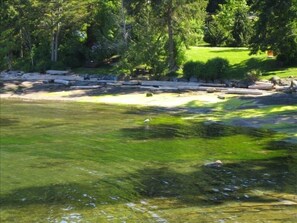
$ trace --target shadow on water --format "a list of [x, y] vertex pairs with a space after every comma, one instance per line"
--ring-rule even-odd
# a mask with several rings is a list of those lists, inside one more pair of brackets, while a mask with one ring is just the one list
[[0, 117], [0, 127], [5, 127], [15, 125], [19, 123], [19, 120], [15, 119], [4, 118]]
[[181, 174], [167, 168], [151, 169], [144, 169], [139, 171], [136, 177], [140, 177], [140, 181], [144, 188], [136, 188], [141, 195], [148, 198], [157, 197], [172, 197], [183, 203], [190, 203], [194, 205], [218, 204], [230, 201], [265, 202], [270, 202], [277, 201], [277, 198], [254, 195], [248, 194], [252, 190], [276, 190], [279, 192], [285, 192], [297, 194], [296, 186], [297, 182], [296, 173], [290, 172], [288, 165], [296, 165], [296, 158], [293, 162], [288, 162], [289, 157], [283, 157], [270, 160], [262, 160], [229, 164], [224, 165], [220, 168], [202, 167], [197, 168], [197, 171], [187, 174]]
[[80, 208], [93, 208], [101, 205], [132, 202], [136, 202], [141, 199], [156, 198], [171, 198], [176, 200], [182, 205], [199, 206], [223, 204], [230, 201], [251, 202], [267, 203], [272, 202], [278, 202], [280, 197], [252, 194], [249, 193], [254, 190], [267, 191], [273, 191], [293, 194], [297, 195], [297, 172], [295, 171], [297, 166], [297, 159], [291, 156], [287, 156], [264, 160], [254, 160], [235, 163], [228, 163], [224, 164], [220, 167], [198, 166], [191, 166], [195, 171], [184, 173], [178, 172], [167, 167], [143, 168], [134, 173], [116, 178], [111, 177], [88, 183], [77, 184], [77, 183], [53, 185], [18, 189], [0, 197], [0, 204], [2, 208], [17, 207], [21, 207], [38, 204], [47, 205], [60, 205], [69, 206]]
[[250, 128], [244, 127], [246, 128], [239, 127], [229, 126], [218, 123], [192, 122], [187, 123], [189, 124], [152, 124], [152, 125], [143, 123], [145, 124], [143, 126], [131, 128], [125, 128], [120, 131], [124, 137], [131, 138], [137, 140], [153, 139], [157, 139], [184, 138], [214, 138], [230, 136], [239, 135], [249, 135], [247, 136], [258, 138], [271, 136], [275, 134], [274, 132], [269, 130], [263, 129]]

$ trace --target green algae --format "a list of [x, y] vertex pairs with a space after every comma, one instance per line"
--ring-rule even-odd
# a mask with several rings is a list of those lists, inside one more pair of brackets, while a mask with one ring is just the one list
[[[1, 215], [1, 222], [223, 222], [292, 222], [296, 221], [297, 149], [296, 144], [284, 141], [286, 135], [265, 129], [233, 127], [222, 122], [205, 122], [205, 117], [215, 117], [219, 120], [225, 120], [219, 109], [210, 114], [195, 114], [196, 119], [187, 119], [194, 114], [141, 108], [81, 103], [41, 102], [30, 102], [1, 100], [1, 189], [0, 193]], [[219, 159], [224, 163], [221, 168], [211, 168], [204, 165]], [[235, 106], [229, 105], [221, 109], [240, 108], [244, 103], [237, 101]], [[284, 109], [275, 112], [288, 112]], [[149, 118], [150, 122], [143, 122]]]

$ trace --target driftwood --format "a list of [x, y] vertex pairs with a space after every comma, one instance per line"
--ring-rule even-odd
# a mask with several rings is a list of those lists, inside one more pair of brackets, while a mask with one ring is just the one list
[[255, 89], [245, 89], [234, 88], [230, 89], [226, 89], [228, 90], [224, 93], [229, 94], [238, 94], [253, 95], [262, 95], [263, 93], [263, 91]]
[[290, 86], [275, 86], [275, 90], [278, 91], [286, 91], [290, 90]]
[[69, 73], [69, 71], [55, 70], [48, 70], [47, 69], [46, 74], [55, 75], [65, 75]]
[[141, 81], [141, 85], [144, 86], [162, 86], [179, 88], [180, 87], [188, 87], [192, 88], [200, 86], [199, 83], [187, 82], [182, 82], [166, 81]]
[[55, 78], [54, 83], [63, 84], [67, 86], [71, 85], [70, 84], [70, 81], [60, 79], [56, 79]]
[[122, 83], [122, 85], [126, 85], [133, 86], [142, 84], [138, 81], [126, 81]]
[[222, 84], [208, 83], [201, 83], [200, 86], [215, 87], [226, 87], [226, 84]]
[[97, 89], [103, 87], [99, 85], [93, 85], [91, 86], [71, 86], [70, 89]]
[[249, 89], [253, 89], [264, 90], [270, 90], [274, 89], [274, 85], [269, 83], [264, 83], [260, 84], [261, 83], [257, 84], [256, 84], [248, 86]]

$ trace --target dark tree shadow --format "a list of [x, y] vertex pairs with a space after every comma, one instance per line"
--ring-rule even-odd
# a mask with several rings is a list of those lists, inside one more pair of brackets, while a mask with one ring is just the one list
[[247, 135], [251, 137], [259, 138], [271, 136], [276, 134], [272, 131], [264, 129], [260, 129], [245, 127], [239, 127], [224, 125], [220, 123], [190, 122], [186, 124], [154, 124], [144, 123], [143, 126], [128, 128], [121, 129], [121, 133], [123, 137], [127, 138], [131, 138], [136, 140], [155, 139], [160, 139], [183, 138], [209, 138], [207, 139], [216, 138], [237, 135]]
[[[257, 190], [266, 191], [274, 191], [288, 194], [297, 195], [297, 168], [296, 145], [290, 145], [284, 144], [282, 149], [288, 149], [290, 155], [268, 159], [240, 161], [232, 163], [225, 163], [220, 167], [212, 167], [205, 165], [190, 166], [195, 170], [190, 172], [183, 172], [174, 170], [163, 164], [163, 167], [147, 168], [145, 167], [133, 173], [115, 177], [111, 176], [103, 178], [99, 181], [62, 184], [53, 184], [45, 186], [36, 186], [24, 188], [20, 188], [0, 196], [0, 202], [1, 208], [20, 207], [32, 205], [58, 205], [71, 206], [77, 208], [93, 208], [101, 205], [132, 202], [137, 202], [142, 199], [151, 198], [174, 198], [181, 205], [202, 206], [223, 204], [227, 202], [257, 202], [261, 203], [280, 202], [280, 197], [252, 194], [249, 192]], [[282, 142], [272, 142], [276, 145]], [[292, 148], [296, 150], [291, 151]]]
[[230, 164], [226, 164], [219, 168], [214, 168], [203, 166], [199, 166], [195, 172], [184, 174], [165, 168], [152, 168], [140, 170], [134, 177], [139, 179], [140, 183], [143, 187], [136, 186], [136, 190], [143, 196], [148, 198], [167, 197], [177, 199], [179, 202], [194, 205], [208, 205], [221, 204], [225, 202], [232, 201], [261, 202], [274, 202], [279, 201], [279, 198], [269, 197], [254, 195], [248, 195], [251, 190], [274, 190], [287, 193], [297, 194], [297, 183], [296, 172], [293, 172], [292, 165], [295, 169], [297, 165], [297, 160], [290, 157], [282, 157], [269, 160], [257, 160]]
[[19, 123], [19, 120], [15, 119], [5, 118], [0, 117], [0, 127], [5, 127], [9, 126], [16, 125]]

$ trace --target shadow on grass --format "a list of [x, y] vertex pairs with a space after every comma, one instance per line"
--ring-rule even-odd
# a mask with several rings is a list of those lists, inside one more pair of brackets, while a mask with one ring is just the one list
[[238, 64], [235, 64], [231, 66], [229, 72], [228, 71], [228, 76], [230, 76], [232, 78], [242, 79], [246, 73], [254, 69], [259, 70], [264, 74], [268, 72], [272, 71], [276, 69], [280, 69], [280, 67], [278, 63], [275, 59], [265, 59], [255, 58], [251, 58], [249, 59], [244, 61]]
[[209, 50], [209, 52], [216, 53], [216, 54], [225, 53], [234, 53], [243, 52], [241, 51], [246, 50], [248, 54], [249, 50], [248, 49], [242, 48], [227, 48], [225, 49], [224, 47], [220, 47], [220, 48], [217, 49], [219, 50]]

